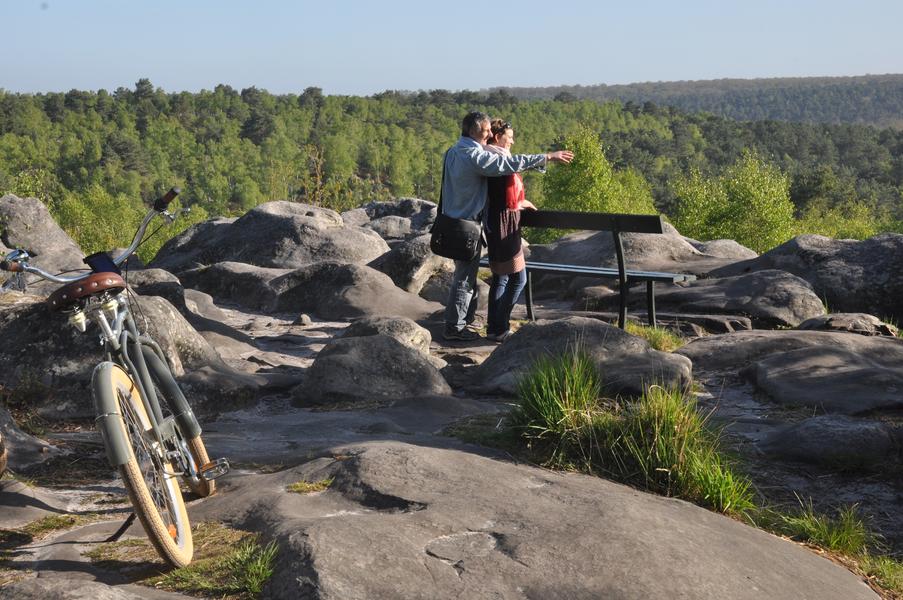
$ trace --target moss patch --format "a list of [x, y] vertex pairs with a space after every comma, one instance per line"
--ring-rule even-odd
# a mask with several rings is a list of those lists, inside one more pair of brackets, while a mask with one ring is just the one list
[[324, 491], [330, 487], [333, 482], [333, 478], [327, 478], [315, 482], [301, 481], [296, 482], [287, 486], [286, 490], [291, 493], [306, 494]]
[[164, 590], [199, 596], [238, 600], [257, 598], [266, 582], [272, 574], [278, 547], [273, 543], [261, 547], [256, 534], [230, 528], [220, 523], [204, 522], [193, 526], [194, 548], [193, 562], [186, 567], [170, 570], [157, 555], [150, 543], [145, 539], [131, 539], [101, 545], [85, 554], [98, 567], [124, 574], [135, 583]]

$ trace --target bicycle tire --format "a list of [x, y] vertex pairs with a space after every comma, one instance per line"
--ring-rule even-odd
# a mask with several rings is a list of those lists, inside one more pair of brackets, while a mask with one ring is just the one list
[[[209, 457], [203, 441], [199, 435], [187, 441], [187, 446], [196, 467], [200, 468], [209, 462]], [[189, 477], [185, 477], [184, 480], [194, 494], [200, 497], [207, 497], [213, 494], [216, 489], [215, 481], [199, 478], [195, 480]]]
[[[160, 406], [170, 412], [183, 410], [189, 406], [178, 387], [167, 364], [148, 348], [145, 349], [145, 359], [148, 372], [154, 384], [154, 387]], [[185, 441], [191, 459], [196, 472], [210, 461], [209, 456], [200, 434]], [[199, 497], [207, 497], [215, 493], [215, 482], [186, 476], [183, 479], [192, 492]], [[181, 401], [177, 402], [175, 398], [169, 398], [160, 382], [169, 380], [170, 386], [174, 386], [179, 394]]]
[[190, 563], [193, 555], [193, 542], [191, 530], [182, 494], [169, 461], [156, 456], [143, 433], [150, 430], [150, 422], [137, 389], [130, 376], [119, 365], [105, 371], [109, 377], [99, 379], [95, 385], [106, 386], [118, 401], [122, 417], [120, 423], [129, 445], [129, 459], [119, 469], [122, 480], [134, 509], [150, 541], [161, 557], [173, 567], [182, 567]]

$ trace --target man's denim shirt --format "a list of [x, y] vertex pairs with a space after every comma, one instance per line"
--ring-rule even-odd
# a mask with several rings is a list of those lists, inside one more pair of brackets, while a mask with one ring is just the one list
[[442, 210], [444, 214], [454, 218], [476, 219], [483, 211], [488, 199], [488, 186], [487, 177], [508, 175], [533, 168], [543, 168], [546, 164], [545, 154], [519, 155], [507, 156], [484, 150], [482, 145], [471, 137], [462, 136], [445, 156], [445, 172], [442, 188]]

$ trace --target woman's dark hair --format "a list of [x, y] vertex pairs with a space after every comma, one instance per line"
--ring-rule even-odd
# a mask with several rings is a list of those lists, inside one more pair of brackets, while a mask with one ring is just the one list
[[491, 138], [494, 139], [503, 134], [507, 130], [512, 128], [510, 123], [502, 119], [495, 119], [490, 122], [491, 132]]
[[462, 136], [470, 136], [480, 130], [480, 123], [491, 120], [490, 119], [489, 115], [485, 113], [476, 111], [467, 114], [462, 121]]

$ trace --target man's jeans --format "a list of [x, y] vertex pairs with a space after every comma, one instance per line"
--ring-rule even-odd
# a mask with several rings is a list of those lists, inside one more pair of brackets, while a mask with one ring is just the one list
[[447, 332], [460, 331], [474, 321], [478, 300], [478, 291], [476, 285], [477, 274], [479, 267], [479, 255], [471, 261], [455, 261], [455, 268], [445, 311], [445, 328]]
[[527, 275], [526, 268], [511, 274], [493, 274], [489, 295], [487, 334], [492, 335], [499, 335], [509, 329], [511, 312], [527, 281]]

